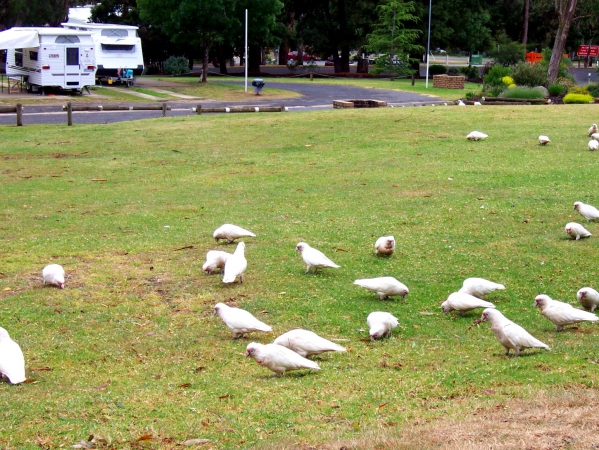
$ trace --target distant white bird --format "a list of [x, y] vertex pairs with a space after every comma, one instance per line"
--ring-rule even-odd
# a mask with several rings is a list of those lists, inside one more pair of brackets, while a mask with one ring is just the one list
[[454, 292], [448, 296], [447, 300], [442, 303], [441, 307], [443, 312], [447, 313], [453, 310], [456, 310], [463, 314], [464, 312], [479, 308], [495, 308], [494, 304], [463, 292]]
[[42, 271], [43, 284], [48, 284], [55, 285], [62, 289], [64, 288], [65, 278], [65, 272], [62, 266], [58, 264], [51, 264], [44, 267]]
[[588, 221], [599, 220], [599, 210], [595, 207], [589, 204], [584, 203], [579, 201], [574, 203], [574, 209], [578, 211], [580, 215], [582, 215]]
[[538, 139], [539, 140], [539, 144], [544, 146], [545, 145], [550, 142], [550, 140], [548, 136], [544, 135], [540, 135]]
[[575, 308], [570, 304], [551, 299], [550, 297], [544, 294], [536, 296], [534, 306], [539, 307], [543, 315], [556, 325], [556, 331], [563, 331], [564, 324], [565, 325], [587, 321], [594, 322], [599, 321], [599, 317], [592, 313]]
[[203, 264], [202, 269], [206, 274], [211, 274], [217, 270], [215, 269], [220, 269], [220, 273], [224, 271], [225, 264], [228, 259], [232, 254], [223, 251], [217, 250], [209, 250], [206, 255], [206, 262]]
[[581, 224], [575, 222], [571, 222], [565, 225], [565, 232], [573, 238], [577, 240], [587, 237], [591, 237], [593, 235], [589, 231], [584, 228]]
[[0, 376], [9, 380], [10, 384], [17, 384], [26, 381], [24, 357], [20, 346], [14, 341], [10, 337], [8, 333], [4, 328], [0, 327]]
[[307, 274], [313, 266], [315, 272], [320, 268], [339, 268], [340, 266], [336, 264], [322, 253], [322, 252], [316, 249], [311, 247], [306, 243], [301, 242], [296, 245], [296, 251], [300, 252], [302, 258], [305, 263], [307, 268], [305, 273]]
[[595, 132], [597, 133], [593, 133], [591, 136], [592, 139], [597, 140], [599, 141], [599, 133]]
[[380, 298], [382, 300], [394, 295], [398, 295], [404, 298], [409, 294], [408, 288], [402, 283], [393, 277], [388, 276], [386, 277], [381, 277], [366, 279], [361, 279], [355, 280], [353, 284], [357, 285], [376, 293]]
[[393, 236], [383, 236], [378, 238], [375, 244], [375, 255], [383, 255], [390, 256], [394, 253], [395, 249], [395, 240]]
[[481, 102], [477, 101], [476, 101], [472, 104], [475, 106], [480, 106], [482, 105]]
[[592, 136], [592, 134], [597, 133], [598, 133], [599, 130], [598, 129], [597, 124], [591, 124], [593, 125], [589, 128], [588, 133], [589, 136]]
[[230, 329], [233, 334], [233, 339], [238, 339], [243, 337], [247, 333], [255, 331], [272, 332], [272, 328], [268, 325], [260, 321], [247, 311], [239, 308], [231, 307], [223, 303], [217, 303], [214, 308], [215, 312], [221, 319], [226, 326]]
[[577, 293], [577, 298], [578, 300], [584, 308], [589, 309], [592, 313], [599, 305], [599, 293], [594, 289], [590, 287], [582, 287]]
[[594, 139], [593, 139], [589, 141], [588, 145], [588, 149], [591, 151], [597, 151], [595, 150], [599, 149], [599, 141]]
[[481, 299], [486, 295], [495, 291], [496, 290], [505, 290], [505, 286], [501, 284], [497, 283], [481, 278], [472, 277], [464, 280], [462, 287], [458, 292], [465, 293]]
[[245, 246], [245, 242], [239, 242], [234, 253], [228, 257], [224, 267], [224, 275], [222, 279], [223, 283], [233, 283], [238, 277], [240, 283], [243, 283], [244, 273], [247, 267], [247, 261], [244, 254]]
[[374, 340], [389, 336], [393, 328], [396, 328], [399, 324], [398, 319], [388, 312], [384, 312], [376, 311], [369, 314], [367, 318], [367, 324], [369, 327], [369, 333], [372, 341]]
[[491, 328], [497, 339], [506, 350], [506, 355], [509, 355], [510, 348], [515, 351], [515, 357], [519, 356], [521, 350], [527, 348], [542, 348], [550, 351], [550, 347], [538, 340], [528, 333], [525, 329], [508, 319], [498, 310], [489, 308], [484, 310], [480, 320], [490, 322]]
[[488, 135], [484, 133], [477, 131], [473, 131], [467, 135], [467, 139], [470, 140], [478, 141], [479, 140], [483, 140], [487, 139]]
[[330, 351], [341, 352], [346, 352], [345, 348], [322, 337], [311, 331], [300, 329], [293, 329], [281, 335], [275, 339], [273, 343], [288, 348], [303, 357], [306, 358], [312, 355], [315, 355]]
[[309, 369], [320, 370], [319, 365], [315, 362], [301, 356], [297, 353], [283, 346], [275, 344], [263, 344], [252, 342], [246, 347], [246, 357], [252, 357], [258, 364], [268, 368], [279, 376], [282, 375], [287, 371], [303, 369]]
[[255, 234], [247, 230], [235, 225], [231, 224], [224, 224], [216, 229], [213, 234], [214, 238], [218, 243], [219, 239], [225, 239], [230, 244], [236, 239], [243, 237], [255, 237]]
[[466, 106], [466, 105], [462, 100], [458, 100], [458, 106]]

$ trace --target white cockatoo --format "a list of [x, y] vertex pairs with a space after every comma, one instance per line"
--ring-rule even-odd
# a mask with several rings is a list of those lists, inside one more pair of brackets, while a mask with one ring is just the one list
[[404, 298], [409, 294], [408, 288], [402, 283], [393, 277], [388, 276], [386, 277], [381, 277], [365, 279], [356, 279], [353, 284], [357, 285], [373, 292], [379, 295], [380, 299], [383, 300], [391, 296], [398, 295]]
[[217, 250], [211, 250], [206, 253], [206, 262], [203, 264], [202, 269], [206, 274], [210, 274], [215, 273], [216, 269], [220, 269], [220, 273], [224, 271], [225, 264], [228, 259], [232, 254], [223, 251]]
[[598, 133], [599, 131], [597, 124], [592, 124], [588, 131], [588, 135], [591, 136], [595, 133]]
[[0, 376], [7, 379], [12, 384], [17, 384], [26, 381], [24, 356], [20, 347], [16, 342], [11, 339], [6, 329], [0, 327]]
[[389, 336], [393, 328], [396, 328], [399, 324], [398, 319], [391, 314], [387, 312], [376, 311], [370, 313], [367, 318], [367, 323], [371, 340], [374, 340]]
[[293, 329], [281, 335], [275, 339], [273, 343], [279, 345], [283, 346], [297, 353], [302, 357], [306, 358], [312, 355], [317, 355], [322, 353], [331, 351], [338, 352], [346, 352], [345, 348], [322, 337], [311, 331], [300, 329]]
[[470, 140], [478, 141], [479, 140], [483, 140], [487, 139], [488, 135], [484, 133], [477, 131], [473, 131], [467, 135], [467, 139]]
[[476, 106], [480, 106], [482, 105], [481, 102], [477, 101], [474, 101], [473, 105]]
[[448, 296], [448, 298], [441, 305], [442, 311], [447, 313], [453, 310], [457, 310], [463, 315], [464, 312], [479, 308], [495, 308], [494, 304], [471, 295], [464, 292], [454, 292]]
[[245, 248], [245, 242], [239, 242], [234, 253], [228, 257], [224, 267], [224, 273], [222, 281], [224, 283], [233, 283], [238, 277], [240, 283], [243, 283], [243, 276], [247, 266], [247, 261], [244, 254]]
[[578, 211], [583, 217], [589, 221], [599, 220], [599, 210], [595, 207], [589, 204], [586, 204], [580, 201], [576, 201], [574, 204], [574, 209]]
[[462, 100], [458, 100], [458, 106], [466, 106], [466, 105]]
[[540, 348], [550, 350], [550, 347], [532, 336], [523, 328], [505, 317], [501, 312], [496, 309], [484, 309], [480, 320], [490, 322], [491, 328], [500, 344], [506, 349], [506, 355], [508, 355], [511, 348], [515, 353], [514, 357], [519, 356], [521, 350], [527, 348]]
[[235, 225], [231, 224], [224, 224], [216, 229], [213, 234], [214, 238], [218, 243], [219, 239], [225, 239], [228, 244], [233, 243], [234, 240], [243, 237], [255, 237], [255, 234], [247, 230]]
[[390, 256], [394, 253], [395, 249], [395, 240], [393, 236], [383, 236], [378, 238], [375, 244], [375, 255], [381, 255]]
[[247, 333], [255, 331], [267, 332], [272, 332], [272, 328], [268, 325], [260, 321], [247, 311], [239, 308], [231, 307], [222, 303], [217, 303], [214, 308], [215, 312], [221, 319], [226, 326], [230, 329], [233, 334], [233, 339], [238, 339], [243, 337]]
[[571, 222], [565, 225], [565, 232], [570, 236], [576, 240], [580, 240], [581, 238], [590, 237], [593, 235], [580, 224], [575, 222]]
[[300, 252], [302, 258], [305, 263], [307, 268], [305, 273], [307, 274], [313, 266], [316, 272], [320, 268], [339, 268], [340, 266], [336, 264], [326, 256], [320, 251], [316, 249], [311, 247], [305, 242], [301, 242], [296, 245], [296, 251]]
[[578, 300], [584, 308], [589, 309], [592, 313], [599, 305], [599, 293], [594, 289], [590, 287], [582, 287], [577, 293], [577, 298]]
[[462, 287], [458, 292], [465, 293], [481, 299], [486, 295], [495, 291], [496, 290], [505, 290], [505, 286], [501, 284], [497, 283], [482, 278], [472, 277], [464, 280]]
[[252, 357], [258, 364], [268, 368], [279, 376], [284, 374], [287, 371], [305, 369], [309, 369], [320, 370], [319, 365], [315, 362], [301, 356], [292, 350], [283, 346], [276, 344], [262, 344], [253, 342], [247, 345], [246, 352], [246, 357]]
[[62, 266], [58, 264], [51, 264], [43, 267], [42, 274], [43, 284], [57, 285], [61, 290], [64, 288], [65, 280], [65, 272]]
[[544, 294], [536, 295], [534, 306], [539, 307], [543, 315], [556, 325], [556, 331], [563, 331], [564, 325], [572, 324], [587, 321], [594, 322], [599, 321], [599, 317], [592, 313], [575, 308], [570, 304], [551, 299], [550, 297]]
[[599, 141], [594, 139], [591, 139], [588, 144], [588, 149], [591, 151], [596, 151], [598, 148], [599, 150]]
[[599, 141], [599, 133], [597, 132], [596, 132], [592, 134], [591, 137], [592, 139], [597, 140]]
[[545, 135], [541, 135], [538, 137], [539, 143], [539, 144], [544, 146], [545, 145], [549, 143], [550, 141], [549, 137]]

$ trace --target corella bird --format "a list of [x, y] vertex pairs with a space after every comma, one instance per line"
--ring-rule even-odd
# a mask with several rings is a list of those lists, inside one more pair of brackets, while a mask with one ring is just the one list
[[381, 301], [394, 295], [398, 295], [404, 298], [409, 294], [408, 288], [402, 283], [393, 277], [376, 277], [378, 278], [362, 279], [355, 280], [353, 284], [357, 285], [376, 293], [380, 297]]
[[295, 329], [287, 332], [276, 338], [273, 343], [287, 348], [306, 358], [312, 355], [317, 355], [322, 353], [331, 351], [338, 352], [346, 352], [345, 348], [322, 337], [311, 331], [300, 329]]
[[599, 210], [592, 205], [583, 203], [583, 202], [578, 201], [574, 203], [574, 209], [578, 211], [583, 217], [589, 221], [599, 220]]
[[599, 130], [598, 129], [597, 124], [591, 124], [593, 125], [589, 128], [588, 133], [589, 136], [592, 136], [592, 134], [597, 133], [598, 133]]
[[233, 339], [238, 339], [244, 337], [245, 334], [255, 331], [272, 332], [272, 328], [268, 325], [260, 321], [247, 311], [239, 308], [231, 307], [223, 303], [217, 303], [214, 308], [216, 314], [220, 317], [224, 324], [230, 329], [233, 334]]
[[599, 133], [596, 132], [592, 134], [591, 137], [592, 139], [597, 140], [599, 141]]
[[279, 376], [283, 375], [287, 371], [305, 369], [309, 369], [320, 370], [319, 365], [315, 362], [301, 356], [292, 350], [283, 346], [276, 344], [263, 344], [252, 342], [246, 347], [246, 357], [252, 357], [258, 364], [268, 368]]
[[233, 283], [238, 277], [240, 283], [243, 283], [243, 275], [247, 267], [247, 261], [244, 254], [245, 246], [245, 242], [239, 242], [235, 251], [227, 260], [224, 266], [224, 275], [222, 281], [224, 283]]
[[544, 294], [536, 296], [534, 306], [540, 308], [542, 314], [555, 324], [558, 332], [563, 331], [565, 325], [587, 321], [594, 322], [599, 321], [599, 317], [592, 313], [574, 308], [572, 305], [552, 299], [548, 296]]
[[458, 100], [458, 106], [466, 106], [466, 105], [462, 100]]
[[375, 255], [381, 255], [390, 256], [394, 253], [395, 249], [395, 240], [393, 236], [383, 236], [378, 238], [375, 244]]
[[545, 145], [549, 143], [550, 141], [549, 137], [545, 135], [540, 135], [538, 139], [539, 140], [539, 144], [544, 146]]
[[484, 133], [477, 131], [473, 131], [467, 135], [467, 139], [470, 140], [478, 141], [479, 140], [483, 140], [487, 139], [488, 135]]
[[11, 339], [6, 329], [0, 327], [0, 376], [8, 380], [12, 384], [16, 384], [24, 382], [26, 380], [25, 373], [25, 368], [24, 357], [20, 347], [16, 342]]
[[472, 104], [475, 106], [480, 106], [482, 105], [481, 102], [477, 101], [476, 101]]
[[61, 290], [64, 288], [65, 280], [65, 272], [62, 266], [58, 264], [51, 264], [44, 267], [42, 271], [43, 284], [57, 285]]
[[445, 313], [455, 310], [459, 311], [462, 315], [466, 312], [478, 308], [495, 308], [494, 304], [471, 295], [463, 292], [454, 292], [448, 296], [448, 298], [441, 305], [442, 311]]
[[571, 222], [565, 225], [565, 232], [570, 236], [576, 240], [580, 240], [581, 238], [590, 237], [593, 235], [580, 224], [575, 222]]
[[550, 350], [550, 347], [532, 336], [525, 329], [508, 319], [498, 310], [488, 308], [483, 311], [480, 321], [488, 321], [491, 325], [491, 329], [500, 343], [506, 350], [505, 355], [508, 355], [511, 348], [515, 353], [514, 357], [518, 357], [522, 349], [529, 348], [540, 348]]
[[577, 298], [578, 300], [584, 308], [589, 309], [592, 313], [599, 305], [599, 292], [592, 288], [588, 287], [582, 287], [577, 293]]
[[496, 290], [505, 290], [505, 286], [501, 284], [497, 283], [481, 278], [472, 277], [464, 280], [463, 285], [459, 292], [468, 294], [481, 299], [486, 295], [495, 291]]
[[599, 150], [599, 141], [594, 139], [591, 139], [588, 144], [588, 149], [591, 151], [596, 151], [598, 148]]
[[232, 254], [223, 251], [217, 250], [209, 250], [206, 255], [206, 262], [203, 264], [202, 269], [206, 274], [210, 274], [215, 273], [216, 269], [220, 269], [220, 273], [224, 271], [225, 264], [228, 259]]
[[322, 253], [322, 252], [316, 249], [311, 247], [306, 243], [301, 242], [296, 245], [296, 251], [300, 252], [302, 258], [305, 263], [307, 268], [305, 273], [307, 274], [313, 266], [315, 272], [320, 268], [339, 268], [340, 266], [336, 264]]
[[389, 336], [391, 333], [392, 329], [396, 328], [399, 324], [398, 319], [388, 312], [384, 312], [376, 311], [369, 314], [367, 318], [367, 323], [371, 340], [374, 340]]
[[219, 239], [225, 239], [228, 244], [233, 243], [234, 240], [243, 237], [255, 237], [255, 234], [247, 230], [235, 225], [231, 224], [224, 224], [216, 229], [213, 234], [214, 238], [218, 243]]

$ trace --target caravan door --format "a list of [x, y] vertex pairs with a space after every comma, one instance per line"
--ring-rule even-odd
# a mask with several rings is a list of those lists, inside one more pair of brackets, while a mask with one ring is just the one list
[[68, 88], [78, 89], [81, 85], [81, 70], [79, 57], [80, 55], [80, 47], [65, 47], [65, 87]]

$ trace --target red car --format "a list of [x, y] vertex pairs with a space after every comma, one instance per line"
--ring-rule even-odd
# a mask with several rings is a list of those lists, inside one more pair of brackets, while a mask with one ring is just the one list
[[[319, 61], [320, 59], [319, 57], [315, 56], [305, 53], [303, 53], [302, 58], [303, 62]], [[290, 51], [288, 54], [288, 61], [292, 61], [290, 60], [296, 61], [297, 59], [298, 52], [296, 51]]]

